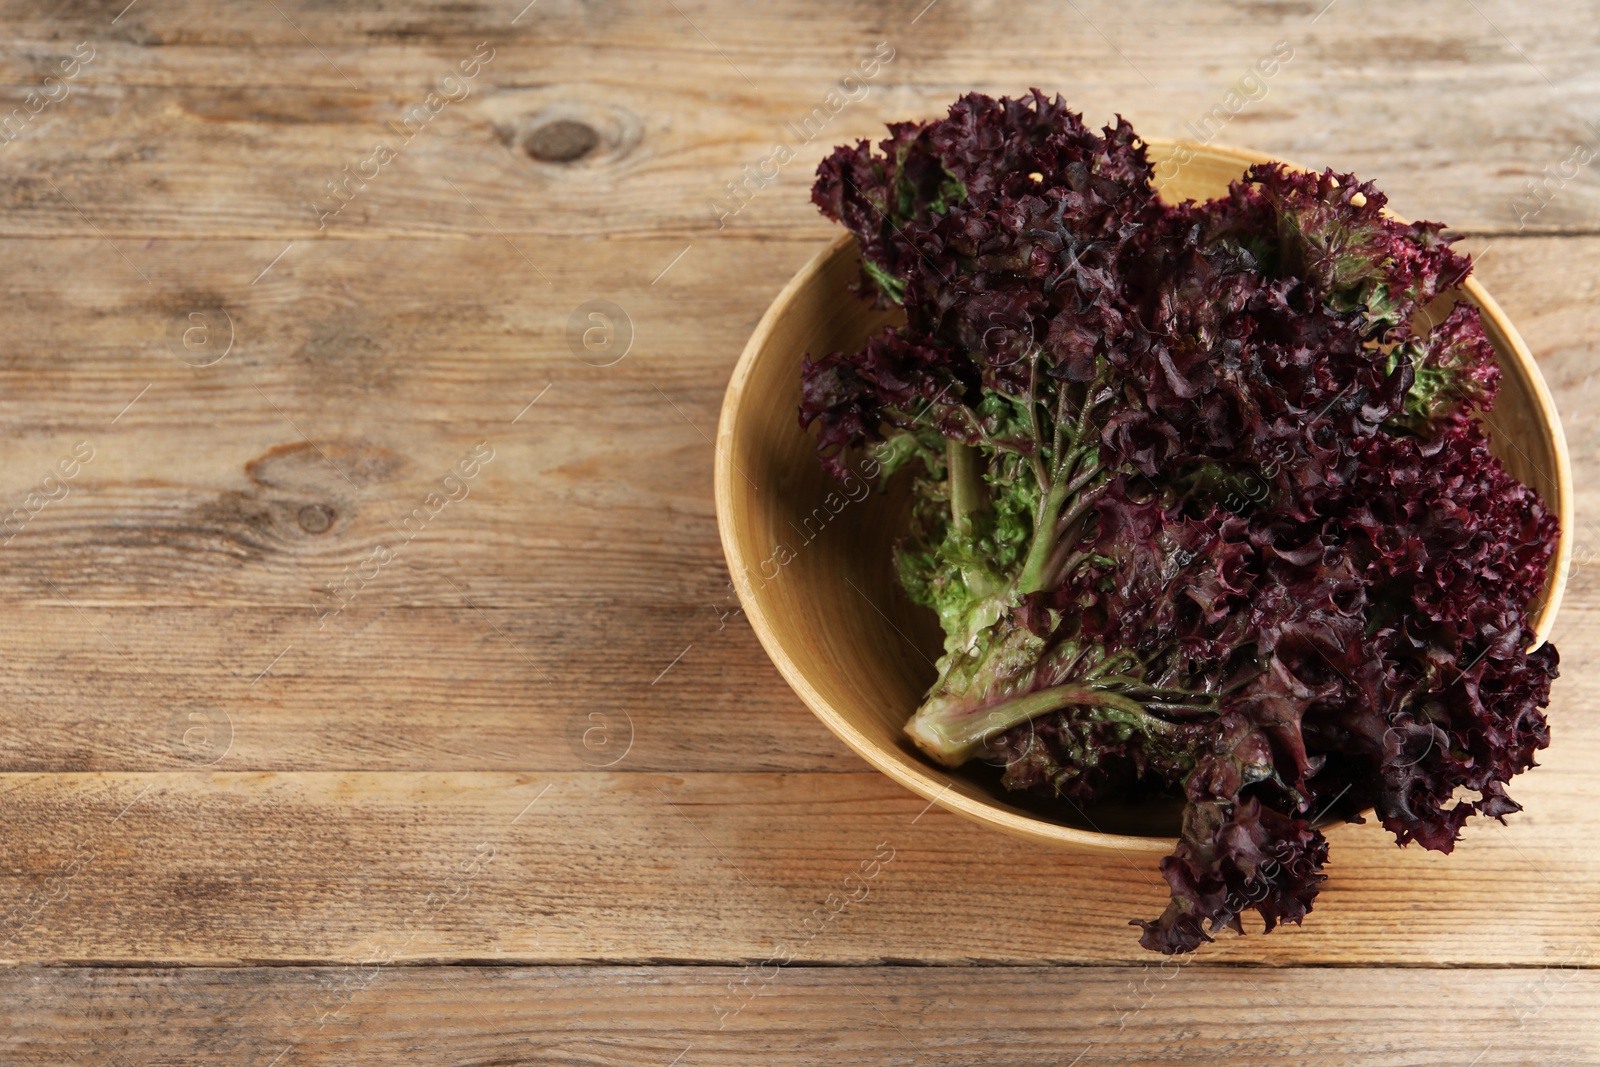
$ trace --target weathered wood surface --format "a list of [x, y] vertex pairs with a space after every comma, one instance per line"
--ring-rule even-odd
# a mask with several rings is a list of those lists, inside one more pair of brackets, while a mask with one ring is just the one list
[[[0, 122], [86, 41], [93, 50], [64, 95], [0, 138], [0, 523], [0, 587], [9, 621], [0, 631], [0, 944], [1, 1062], [236, 1062], [381, 1063], [408, 1049], [446, 1063], [1054, 1063], [1483, 1063], [1592, 1063], [1600, 862], [1590, 842], [1600, 748], [1600, 390], [1592, 387], [1600, 319], [1600, 191], [1589, 166], [1561, 175], [1577, 147], [1600, 142], [1594, 5], [1474, 3], [936, 4], [505, 1], [372, 6], [89, 2], [0, 4]], [[732, 601], [711, 510], [711, 440], [724, 385], [742, 344], [777, 288], [832, 235], [804, 194], [824, 146], [939, 110], [959, 91], [1058, 88], [1097, 122], [1120, 110], [1148, 133], [1183, 137], [1278, 40], [1295, 53], [1215, 138], [1377, 178], [1402, 214], [1450, 220], [1539, 359], [1565, 419], [1578, 486], [1578, 563], [1555, 636], [1564, 660], [1551, 711], [1555, 745], [1513, 792], [1528, 808], [1505, 826], [1474, 826], [1454, 857], [1396, 850], [1374, 826], [1338, 829], [1329, 883], [1306, 929], [1222, 941], [1165, 983], [1123, 923], [1160, 907], [1154, 870], [1038, 850], [970, 827], [871, 773], [804, 710], [768, 663]], [[574, 355], [568, 319], [596, 298], [625, 309], [632, 343], [620, 363]], [[792, 131], [882, 41], [895, 53], [808, 146]], [[524, 149], [532, 130], [558, 118], [589, 124], [600, 143], [575, 163], [541, 162]], [[409, 140], [395, 126], [484, 42], [494, 58]], [[315, 205], [383, 139], [396, 155], [324, 226]], [[719, 1031], [718, 1013], [781, 951], [797, 960]], [[741, 205], [723, 194], [783, 143], [797, 154]], [[494, 453], [446, 506], [426, 503], [481, 441]], [[832, 913], [843, 878], [887, 849], [866, 898]], [[332, 990], [357, 991], [345, 1016], [318, 1028]]]
[[[1380, 5], [1360, 0], [1174, 5], [906, 2], [817, 4], [542, 0], [519, 16], [526, 2], [425, 3], [363, 11], [309, 4], [228, 6], [140, 1], [113, 24], [119, 0], [77, 4], [65, 11], [13, 0], [4, 21], [12, 40], [0, 79], [20, 89], [37, 84], [82, 40], [97, 49], [66, 99], [43, 110], [0, 162], [17, 180], [8, 191], [5, 233], [82, 234], [85, 222], [44, 179], [52, 180], [110, 235], [168, 238], [178, 234], [361, 237], [501, 229], [585, 239], [668, 233], [711, 236], [724, 183], [797, 139], [790, 131], [882, 41], [895, 56], [728, 228], [735, 233], [820, 233], [804, 193], [814, 161], [832, 141], [878, 134], [884, 121], [936, 112], [965, 90], [1060, 89], [1097, 122], [1122, 112], [1150, 135], [1186, 136], [1280, 40], [1294, 56], [1213, 136], [1312, 164], [1343, 163], [1373, 177], [1416, 217], [1443, 216], [1459, 228], [1514, 233], [1520, 224], [1510, 205], [1546, 164], [1557, 168], [1577, 143], [1596, 143], [1600, 107], [1591, 75], [1600, 27], [1591, 4], [1516, 5], [1504, 0]], [[531, 122], [578, 117], [605, 135], [602, 149], [567, 169], [535, 163], [517, 148]], [[386, 137], [398, 156], [325, 232], [308, 206], [345, 165], [353, 167]], [[484, 42], [494, 53], [461, 101], [448, 105], [403, 146], [390, 127]], [[1600, 194], [1591, 177], [1573, 179], [1527, 226], [1544, 232], [1600, 229]]]
[[[115, 1067], [146, 1062], [181, 1067], [299, 1065], [353, 1067], [417, 1060], [441, 1067], [623, 1065], [631, 1067], [779, 1065], [999, 1067], [1205, 1064], [1209, 1067], [1294, 1063], [1388, 1067], [1463, 1067], [1468, 1063], [1528, 1066], [1593, 1062], [1594, 1014], [1600, 1010], [1600, 974], [1559, 963], [1545, 970], [1163, 968], [786, 968], [769, 980], [755, 968], [687, 967], [485, 968], [25, 969], [0, 974], [0, 996], [13, 1005], [11, 1034], [0, 1034], [5, 1062]], [[1455, 1026], [1439, 1025], [1452, 1008], [1460, 1014]]]
[[[1144, 962], [1127, 921], [1159, 913], [1166, 893], [1149, 857], [1100, 857], [1048, 851], [971, 826], [868, 772], [824, 774], [265, 772], [169, 771], [134, 775], [13, 774], [0, 778], [9, 822], [0, 961], [232, 964], [237, 962], [358, 963], [375, 953], [411, 963], [458, 959], [534, 963], [586, 960], [727, 962], [786, 958], [822, 963]], [[1336, 828], [1328, 882], [1306, 927], [1225, 940], [1201, 956], [1211, 962], [1541, 966], [1555, 958], [1600, 958], [1600, 933], [1580, 918], [1600, 911], [1600, 884], [1583, 814], [1600, 802], [1592, 747], [1570, 739], [1517, 793], [1530, 809], [1508, 827], [1474, 825], [1453, 857], [1397, 848], [1376, 826]]]

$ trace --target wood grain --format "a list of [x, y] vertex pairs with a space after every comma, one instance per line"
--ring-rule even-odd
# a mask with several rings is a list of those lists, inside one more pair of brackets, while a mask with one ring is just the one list
[[[1169, 1063], [1554, 1064], [1594, 1062], [1596, 857], [1588, 839], [1600, 745], [1600, 392], [1592, 388], [1600, 310], [1600, 191], [1589, 172], [1551, 179], [1600, 118], [1591, 74], [1600, 26], [1587, 4], [1289, 2], [932, 4], [426, 0], [354, 8], [292, 0], [222, 7], [191, 0], [0, 0], [0, 123], [83, 41], [96, 57], [0, 151], [0, 524], [0, 587], [10, 624], [0, 628], [0, 993], [8, 1008], [0, 1061], [24, 1063], [374, 1063], [680, 1063]], [[1125, 920], [1160, 906], [1149, 864], [1093, 863], [996, 837], [934, 809], [863, 766], [804, 709], [769, 664], [732, 600], [711, 506], [712, 434], [735, 357], [779, 287], [833, 234], [805, 197], [824, 146], [942, 110], [960, 91], [1061, 90], [1095, 122], [1121, 111], [1149, 135], [1186, 136], [1279, 40], [1295, 54], [1215, 139], [1375, 178], [1403, 214], [1451, 221], [1540, 362], [1564, 418], [1577, 478], [1577, 563], [1554, 637], [1564, 661], [1551, 712], [1555, 745], [1513, 791], [1528, 809], [1502, 826], [1475, 826], [1452, 858], [1396, 849], [1372, 826], [1337, 830], [1330, 883], [1307, 927], [1218, 943], [1170, 982], [1135, 946]], [[324, 227], [311, 205], [483, 41], [495, 58]], [[567, 335], [575, 311], [603, 298], [627, 312], [633, 345], [612, 367], [578, 358]], [[881, 41], [896, 57], [809, 144], [790, 132]], [[396, 529], [479, 441], [495, 458], [414, 537]], [[557, 119], [590, 124], [599, 147], [575, 163], [540, 162], [525, 149], [532, 131]], [[781, 141], [797, 155], [718, 228], [718, 201]], [[403, 538], [403, 550], [323, 626], [333, 584]], [[80, 441], [96, 450], [57, 500], [27, 504]], [[233, 348], [174, 346], [199, 312], [213, 330], [231, 316]], [[724, 1012], [783, 951], [800, 963], [726, 1020]], [[862, 899], [825, 918], [883, 844], [895, 850]]]
[[[7, 234], [84, 234], [77, 206], [107, 234], [142, 239], [196, 234], [289, 237], [483, 233], [543, 233], [573, 240], [660, 233], [713, 236], [723, 187], [797, 137], [787, 132], [883, 40], [896, 58], [730, 224], [729, 230], [794, 235], [821, 232], [804, 192], [815, 163], [833, 141], [877, 135], [886, 121], [938, 113], [961, 91], [1061, 90], [1098, 123], [1120, 111], [1149, 135], [1185, 137], [1280, 40], [1295, 56], [1213, 136], [1318, 166], [1338, 163], [1378, 180], [1402, 213], [1484, 232], [1600, 230], [1600, 191], [1591, 180], [1566, 180], [1549, 205], [1523, 221], [1512, 207], [1527, 185], [1594, 140], [1595, 98], [1585, 79], [1600, 30], [1579, 4], [1521, 10], [1503, 0], [1479, 4], [1338, 5], [1317, 19], [1322, 3], [1230, 4], [1134, 9], [1102, 0], [1066, 8], [1036, 0], [996, 18], [986, 5], [940, 3], [912, 22], [926, 1], [883, 7], [856, 2], [817, 7], [794, 0], [767, 5], [543, 2], [512, 25], [521, 3], [423, 4], [357, 14], [303, 3], [221, 10], [200, 3], [138, 4], [113, 25], [116, 3], [84, 3], [59, 18], [38, 5], [13, 1], [6, 24], [15, 41], [0, 72], [19, 100], [81, 39], [100, 49], [65, 100], [44, 110], [0, 156]], [[484, 40], [496, 51], [465, 99], [442, 110], [326, 231], [308, 206], [343, 168], [365, 158], [379, 139]], [[521, 136], [540, 121], [576, 115], [605, 134], [605, 148], [573, 167], [539, 165], [521, 150]]]
[[[1144, 960], [1128, 921], [1158, 912], [1167, 895], [1148, 855], [1081, 856], [1010, 839], [928, 806], [875, 772], [782, 775], [559, 772], [197, 772], [0, 775], [8, 819], [8, 868], [0, 871], [0, 898], [9, 901], [0, 960], [81, 963], [358, 963], [372, 955], [417, 963], [453, 959], [519, 963], [793, 960], [814, 963], [1097, 963]], [[1305, 928], [1228, 939], [1205, 952], [1208, 961], [1314, 964], [1394, 961], [1412, 965], [1540, 965], [1561, 954], [1600, 952], [1600, 934], [1575, 919], [1600, 907], [1600, 861], [1588, 847], [1584, 813], [1600, 803], [1595, 744], [1570, 730], [1545, 765], [1518, 782], [1514, 793], [1528, 808], [1507, 825], [1472, 825], [1454, 856], [1399, 849], [1373, 824], [1332, 829], [1330, 877]]]
[[[484, 968], [28, 969], [0, 974], [14, 1027], [0, 1039], [0, 1052], [26, 1062], [74, 1062], [89, 1067], [121, 1067], [125, 1049], [174, 1067], [217, 1063], [264, 1067], [273, 1062], [347, 1066], [419, 1058], [436, 1065], [730, 1065], [862, 1065], [1205, 1064], [1217, 1067], [1285, 1062], [1359, 1064], [1368, 1067], [1459, 1067], [1470, 1062], [1538, 1066], [1591, 1063], [1600, 976], [1559, 959], [1550, 968], [1477, 970], [1414, 968], [1269, 969], [1208, 967], [828, 968]], [[1473, 1004], [1456, 1027], [1438, 1026], [1441, 1007]]]

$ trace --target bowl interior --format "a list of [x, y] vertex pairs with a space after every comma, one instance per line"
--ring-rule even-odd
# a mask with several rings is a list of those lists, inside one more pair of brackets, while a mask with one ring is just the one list
[[[1177, 805], [1097, 806], [1084, 810], [1037, 805], [1000, 789], [997, 768], [977, 764], [952, 772], [923, 761], [901, 731], [932, 679], [942, 640], [935, 618], [900, 594], [890, 564], [892, 544], [905, 524], [910, 499], [902, 478], [884, 494], [869, 491], [865, 478], [836, 483], [819, 469], [812, 439], [798, 428], [799, 370], [803, 356], [858, 348], [869, 334], [896, 320], [896, 313], [879, 311], [847, 292], [859, 273], [854, 241], [844, 234], [798, 273], [776, 300], [751, 338], [728, 389], [719, 430], [716, 495], [721, 536], [737, 591], [758, 637], [792, 688], [829, 727], [869, 762], [919, 794], [963, 815], [1028, 837], [1090, 848], [1165, 852], [1176, 833]], [[1489, 428], [1497, 455], [1562, 518], [1562, 545], [1544, 594], [1532, 608], [1542, 638], [1547, 635], [1565, 578], [1572, 493], [1564, 442], [1544, 383], [1516, 332], [1475, 281], [1463, 293], [1479, 305], [1504, 374]], [[1266, 156], [1152, 141], [1151, 154], [1162, 194], [1169, 200], [1216, 197], [1250, 164]]]

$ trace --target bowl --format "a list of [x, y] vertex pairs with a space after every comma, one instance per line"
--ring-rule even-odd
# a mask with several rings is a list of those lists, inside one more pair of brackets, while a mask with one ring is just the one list
[[[977, 764], [950, 771], [920, 757], [901, 730], [932, 681], [943, 638], [932, 613], [907, 601], [894, 582], [889, 554], [910, 510], [905, 479], [892, 479], [888, 493], [871, 492], [864, 483], [839, 485], [819, 468], [813, 439], [798, 427], [800, 364], [805, 355], [855, 349], [899, 314], [874, 308], [846, 290], [857, 279], [859, 258], [853, 239], [844, 233], [801, 269], [770, 305], [742, 353], [726, 392], [716, 446], [715, 497], [721, 539], [737, 595], [758, 639], [795, 693], [851, 749], [902, 786], [960, 816], [1032, 840], [1090, 850], [1164, 854], [1172, 849], [1178, 828], [1176, 805], [1104, 806], [1062, 812], [1001, 789], [996, 768]], [[1503, 373], [1496, 405], [1485, 421], [1495, 453], [1515, 476], [1535, 489], [1560, 522], [1559, 541], [1545, 588], [1529, 612], [1541, 641], [1548, 636], [1561, 598], [1571, 554], [1573, 491], [1564, 436], [1548, 389], [1526, 346], [1500, 308], [1473, 278], [1458, 295], [1477, 304]], [[1173, 141], [1148, 141], [1163, 198], [1204, 200], [1221, 194], [1251, 164], [1270, 160], [1256, 153]]]

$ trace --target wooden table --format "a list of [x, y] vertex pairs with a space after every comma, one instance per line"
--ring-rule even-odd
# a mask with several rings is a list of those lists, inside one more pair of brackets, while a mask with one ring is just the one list
[[[60, 6], [9, 0], [4, 10], [3, 305], [0, 359], [3, 657], [0, 1065], [619, 1064], [1435, 1064], [1444, 1067], [1600, 1062], [1600, 858], [1593, 819], [1600, 804], [1600, 580], [1594, 567], [1600, 186], [1574, 149], [1600, 143], [1596, 5], [1472, 0], [1406, 5], [1361, 0], [1183, 5], [912, 0], [887, 4], [689, 0], [429, 0], [342, 8], [309, 0], [84, 0]], [[982, 831], [894, 787], [821, 728], [772, 669], [733, 601], [711, 506], [712, 438], [724, 386], [742, 344], [775, 292], [833, 233], [807, 201], [811, 169], [829, 145], [935, 113], [963, 90], [1014, 91], [1059, 88], [1096, 123], [1120, 111], [1149, 135], [1203, 136], [1376, 178], [1403, 215], [1449, 219], [1539, 358], [1564, 415], [1579, 485], [1579, 560], [1555, 637], [1563, 656], [1549, 753], [1512, 791], [1527, 809], [1504, 826], [1474, 823], [1453, 857], [1399, 849], [1374, 825], [1335, 830], [1330, 878], [1307, 928], [1221, 941], [1182, 969], [1139, 951], [1126, 919], [1156, 914], [1164, 897], [1153, 869], [1052, 852]], [[867, 897], [825, 923], [812, 916], [872, 856], [886, 857]], [[1228, 96], [1274, 47], [1290, 59]]]

